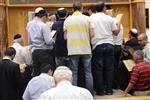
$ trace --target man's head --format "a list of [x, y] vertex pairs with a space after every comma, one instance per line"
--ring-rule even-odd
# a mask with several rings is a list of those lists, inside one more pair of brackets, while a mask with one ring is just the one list
[[91, 5], [90, 4], [87, 8], [89, 16], [90, 15], [93, 15], [91, 14], [96, 13], [96, 8], [94, 4]]
[[67, 10], [64, 8], [60, 8], [57, 10], [57, 14], [59, 18], [65, 18], [67, 15]]
[[96, 11], [99, 12], [105, 12], [106, 11], [106, 7], [105, 3], [100, 1], [100, 3], [99, 1], [96, 5]]
[[144, 33], [142, 33], [138, 36], [138, 40], [139, 44], [143, 46], [144, 47], [147, 43], [148, 42], [148, 38], [146, 34]]
[[72, 79], [72, 72], [68, 67], [64, 66], [61, 66], [57, 67], [53, 75], [56, 83], [57, 84], [62, 81], [70, 81], [71, 83]]
[[12, 47], [10, 47], [6, 48], [6, 50], [4, 51], [4, 55], [10, 57], [11, 59], [12, 60], [13, 60], [16, 54], [16, 50]]
[[22, 34], [15, 34], [14, 37], [14, 41], [15, 43], [19, 43], [19, 44], [23, 45], [23, 39], [21, 35]]
[[47, 14], [46, 10], [40, 7], [39, 7], [35, 9], [35, 16], [39, 18], [42, 18], [43, 22], [46, 22], [48, 18], [48, 14]]
[[138, 33], [137, 29], [133, 28], [129, 31], [129, 34], [130, 38], [135, 37], [133, 38], [137, 38]]
[[74, 11], [78, 11], [82, 12], [83, 11], [83, 7], [81, 3], [79, 2], [75, 2], [73, 5], [73, 9]]
[[46, 73], [51, 76], [52, 74], [54, 69], [50, 64], [44, 63], [43, 65], [42, 63], [41, 69], [41, 73]]
[[140, 60], [143, 60], [144, 58], [144, 52], [142, 50], [138, 50], [134, 52], [133, 55], [133, 60], [136, 62]]

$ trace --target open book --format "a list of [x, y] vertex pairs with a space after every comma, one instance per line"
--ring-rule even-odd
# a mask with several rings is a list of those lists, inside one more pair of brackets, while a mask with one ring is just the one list
[[118, 23], [120, 23], [120, 22], [122, 18], [123, 14], [117, 14], [116, 18], [115, 18]]
[[52, 30], [51, 33], [51, 37], [54, 38], [55, 38], [56, 34], [56, 30]]
[[128, 71], [132, 71], [132, 69], [135, 65], [135, 62], [131, 59], [127, 60], [123, 60], [123, 62]]

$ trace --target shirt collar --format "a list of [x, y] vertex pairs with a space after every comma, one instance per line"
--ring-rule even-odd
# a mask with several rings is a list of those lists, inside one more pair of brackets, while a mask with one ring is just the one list
[[67, 81], [62, 81], [57, 84], [57, 86], [70, 85], [72, 85], [71, 82], [70, 82], [66, 80]]
[[73, 16], [77, 16], [82, 15], [82, 13], [78, 11], [76, 11], [71, 15]]
[[21, 44], [17, 43], [13, 43], [13, 45], [19, 46], [23, 46]]
[[144, 63], [144, 60], [137, 60], [136, 62], [137, 64], [142, 63]]
[[11, 58], [7, 56], [4, 56], [3, 59], [6, 60], [4, 59], [11, 60]]

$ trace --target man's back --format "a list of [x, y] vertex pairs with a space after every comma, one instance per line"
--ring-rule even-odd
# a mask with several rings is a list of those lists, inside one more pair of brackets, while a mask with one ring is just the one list
[[75, 86], [71, 85], [71, 83], [67, 81], [64, 81], [60, 82], [58, 85], [57, 83], [57, 87], [47, 91], [43, 93], [39, 99], [40, 100], [94, 100], [92, 96], [89, 91], [83, 88], [82, 88]]
[[20, 72], [19, 65], [15, 63], [8, 59], [3, 59], [0, 63], [0, 100], [20, 100], [21, 96], [19, 92], [20, 92]]
[[54, 85], [54, 81], [53, 77], [52, 77], [45, 73], [44, 73], [40, 74], [40, 75], [35, 77], [31, 79], [27, 86], [25, 91], [23, 95], [23, 99], [26, 100], [37, 100], [38, 98], [41, 94], [42, 93], [47, 90], [52, 88]]
[[31, 54], [28, 48], [22, 46], [18, 43], [14, 43], [11, 47], [12, 47], [16, 50], [16, 54], [14, 59], [12, 60], [16, 63], [21, 64], [26, 64], [31, 65], [32, 63], [32, 59]]
[[54, 22], [54, 24], [52, 26], [52, 30], [56, 30], [57, 33], [56, 40], [54, 45], [55, 49], [54, 47], [55, 51], [55, 56], [58, 57], [63, 57], [67, 56], [67, 52], [68, 54], [67, 49], [67, 42], [68, 41], [64, 40], [64, 34], [63, 27], [65, 19], [59, 19], [58, 21]]
[[90, 18], [91, 26], [94, 30], [95, 34], [93, 38], [92, 39], [92, 43], [93, 49], [98, 45], [105, 43], [113, 44], [114, 40], [113, 42], [113, 31], [117, 29], [116, 24], [113, 18], [109, 16], [102, 12], [97, 12], [99, 13], [93, 14]]
[[51, 33], [49, 27], [45, 24], [47, 23], [42, 22], [40, 19], [35, 17], [34, 19], [27, 24], [27, 30], [29, 34], [29, 42], [31, 46], [33, 52], [35, 49], [52, 49], [51, 42], [52, 44], [51, 37]]
[[68, 55], [78, 55], [87, 54], [91, 54], [90, 40], [89, 29], [90, 31], [90, 26], [89, 17], [82, 14], [81, 12], [77, 11], [75, 12], [74, 12], [72, 16], [70, 16], [65, 20], [64, 25], [65, 30], [67, 30], [67, 43], [68, 51]]

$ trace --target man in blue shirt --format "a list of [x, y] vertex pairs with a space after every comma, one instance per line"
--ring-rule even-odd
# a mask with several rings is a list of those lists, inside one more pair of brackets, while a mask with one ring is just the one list
[[51, 36], [51, 32], [50, 29], [46, 23], [46, 22], [48, 18], [47, 12], [42, 8], [40, 7], [38, 8], [36, 8], [35, 13], [35, 17], [32, 21], [28, 22], [27, 26], [27, 30], [29, 35], [29, 43], [31, 47], [32, 52], [33, 66], [33, 76], [36, 76], [40, 74], [40, 69], [41, 71], [40, 65], [41, 67], [42, 63], [48, 63], [52, 65], [53, 67], [54, 65], [54, 63], [52, 55], [53, 43], [54, 42]]

